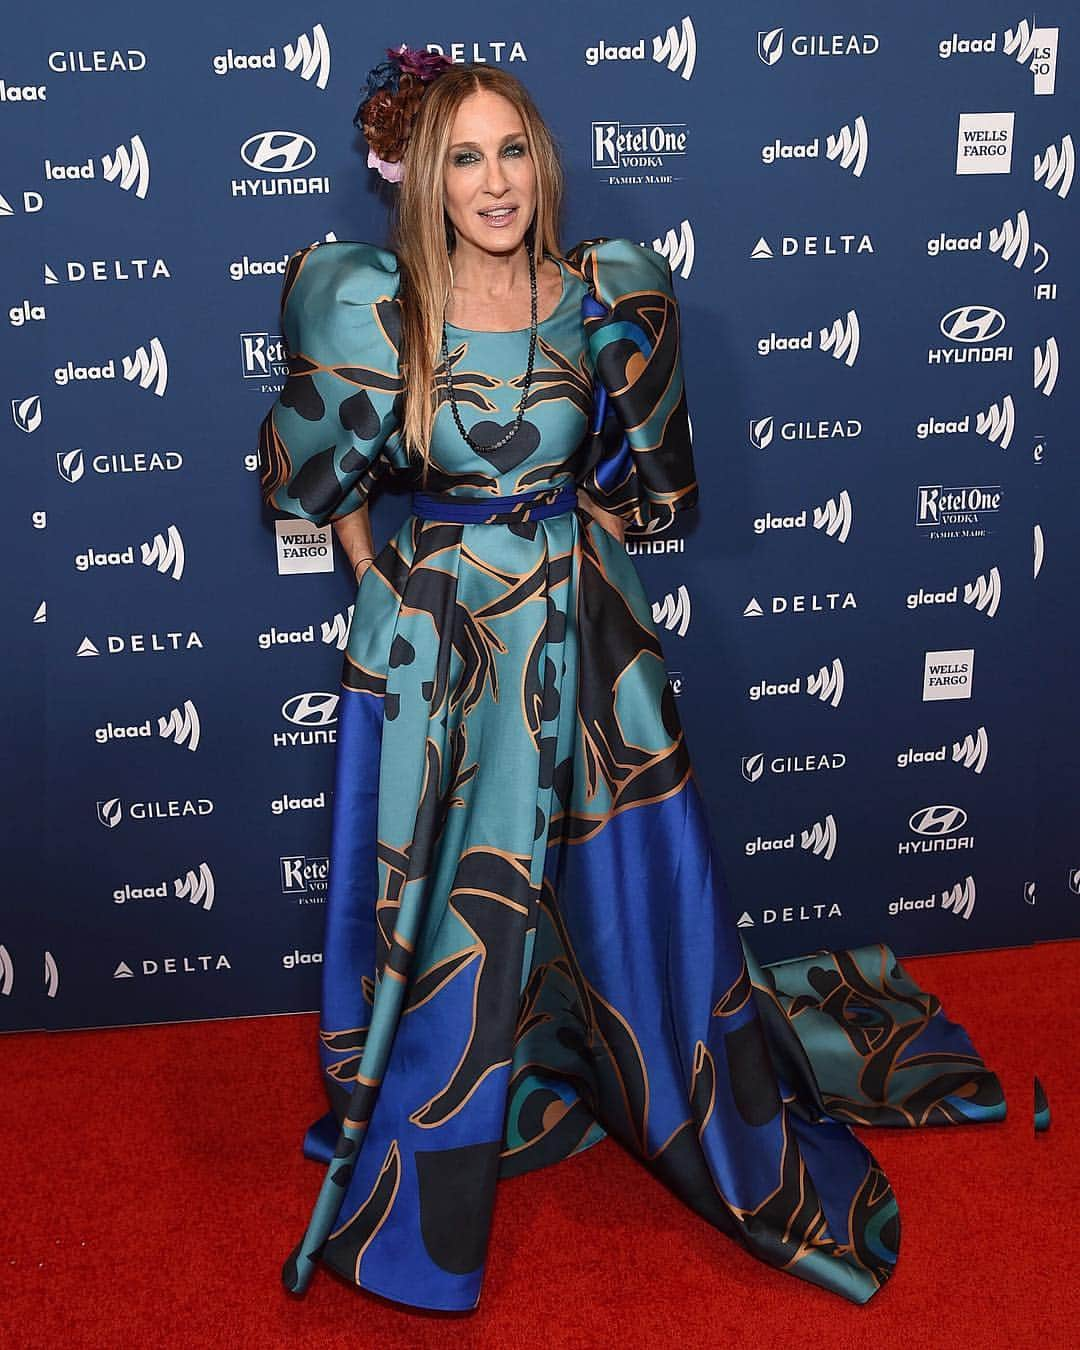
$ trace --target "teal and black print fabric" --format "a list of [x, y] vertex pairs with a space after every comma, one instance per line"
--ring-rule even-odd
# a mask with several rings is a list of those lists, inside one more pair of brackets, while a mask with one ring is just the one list
[[449, 329], [449, 356], [463, 420], [487, 452], [472, 450], [454, 426], [441, 368], [430, 477], [421, 483], [400, 439], [401, 389], [397, 259], [365, 243], [317, 244], [290, 259], [282, 298], [290, 376], [260, 431], [263, 498], [276, 510], [319, 523], [344, 517], [390, 479], [413, 490], [412, 511], [361, 577], [341, 675], [319, 1049], [329, 1108], [307, 1131], [302, 1147], [324, 1170], [307, 1227], [282, 1269], [287, 1288], [302, 1292], [320, 1262], [359, 1286], [418, 1308], [470, 1310], [480, 1299], [497, 1180], [560, 1161], [613, 1136], [698, 1214], [767, 1264], [862, 1303], [893, 1273], [900, 1234], [891, 1185], [851, 1125], [921, 1126], [1000, 1121], [1005, 1111], [1000, 1083], [934, 996], [919, 989], [884, 944], [759, 966], [736, 928], [647, 598], [625, 546], [576, 503], [579, 485], [636, 531], [660, 530], [698, 498], [680, 354], [679, 312], [666, 259], [625, 239], [589, 239], [566, 253], [560, 302], [539, 325], [534, 381], [519, 432], [495, 449], [519, 402], [529, 333]]

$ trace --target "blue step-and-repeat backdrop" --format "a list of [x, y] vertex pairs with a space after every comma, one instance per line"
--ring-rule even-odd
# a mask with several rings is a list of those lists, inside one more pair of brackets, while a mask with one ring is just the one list
[[[387, 205], [351, 122], [365, 70], [402, 41], [510, 69], [528, 84], [563, 148], [568, 190], [563, 240], [626, 235], [668, 255], [684, 317], [685, 371], [702, 505], [631, 548], [649, 594], [741, 928], [762, 960], [884, 938], [902, 955], [1010, 946], [1078, 934], [1080, 872], [1077, 666], [1080, 333], [1076, 316], [1080, 25], [1062, 2], [1031, 17], [1010, 1], [700, 5], [634, 0], [614, 8], [558, 2], [510, 11], [492, 3], [298, 6], [270, 0], [185, 11], [62, 1], [9, 14], [0, 64], [0, 271], [6, 320], [1, 381], [7, 512], [5, 580], [6, 882], [0, 917], [0, 1018], [5, 1029], [86, 1027], [311, 1010], [318, 1006], [338, 674], [356, 586], [331, 531], [267, 517], [259, 501], [255, 434], [284, 377], [278, 306], [285, 257], [315, 239], [386, 240]], [[372, 507], [377, 547], [406, 515], [407, 498], [385, 494]]]

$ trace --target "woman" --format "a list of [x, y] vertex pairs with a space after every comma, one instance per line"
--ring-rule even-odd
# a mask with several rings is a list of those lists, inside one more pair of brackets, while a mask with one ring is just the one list
[[[400, 183], [394, 253], [356, 242], [310, 246], [288, 261], [282, 321], [291, 355], [288, 382], [262, 428], [263, 495], [272, 508], [334, 527], [360, 581], [341, 682], [337, 772], [324, 948], [321, 1062], [332, 1109], [306, 1132], [303, 1151], [327, 1166], [310, 1225], [282, 1271], [287, 1288], [302, 1292], [319, 1261], [359, 1286], [415, 1307], [462, 1310], [478, 1305], [496, 1180], [563, 1159], [612, 1134], [692, 1208], [764, 1261], [862, 1303], [891, 1275], [898, 1245], [898, 1211], [888, 1181], [847, 1122], [915, 1125], [1002, 1119], [1002, 1089], [963, 1033], [880, 946], [758, 967], [734, 924], [645, 594], [622, 542], [623, 530], [657, 531], [698, 498], [679, 354], [679, 315], [666, 259], [625, 239], [596, 239], [559, 249], [560, 168], [550, 134], [520, 83], [499, 68], [458, 66], [403, 48], [372, 73], [360, 117], [375, 169]], [[374, 558], [366, 500], [389, 477], [413, 488], [413, 513]]]

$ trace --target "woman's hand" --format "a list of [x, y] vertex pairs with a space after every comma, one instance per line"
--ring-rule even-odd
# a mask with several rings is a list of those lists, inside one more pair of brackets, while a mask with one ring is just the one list
[[620, 543], [624, 543], [625, 529], [625, 523], [622, 518], [598, 506], [584, 489], [578, 488], [578, 505], [589, 514], [610, 534]]

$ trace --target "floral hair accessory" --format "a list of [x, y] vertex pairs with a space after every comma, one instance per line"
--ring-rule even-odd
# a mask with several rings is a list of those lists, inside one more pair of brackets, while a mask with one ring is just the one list
[[365, 92], [352, 121], [360, 128], [369, 146], [367, 163], [389, 182], [400, 182], [404, 175], [403, 157], [407, 148], [413, 120], [429, 84], [453, 65], [452, 61], [440, 54], [421, 49], [410, 49], [403, 42], [398, 49], [387, 49], [387, 59], [374, 66], [365, 76]]

